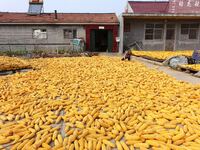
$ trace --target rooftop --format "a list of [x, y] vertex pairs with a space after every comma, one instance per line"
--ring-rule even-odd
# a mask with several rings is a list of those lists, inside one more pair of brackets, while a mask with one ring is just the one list
[[153, 1], [130, 1], [128, 2], [132, 9], [134, 13], [168, 13], [169, 7], [169, 2], [163, 1], [155, 1], [157, 2]]
[[153, 1], [129, 1], [128, 3], [132, 11], [127, 13], [144, 14], [170, 14], [168, 13], [175, 14], [200, 14], [200, 1], [198, 0], [192, 0], [194, 1], [188, 0], [178, 0], [160, 1], [155, 1], [151, 0]]
[[16, 13], [0, 12], [0, 24], [43, 24], [118, 24], [118, 19], [115, 13], [58, 13], [57, 16], [57, 20], [55, 14], [56, 13], [45, 13], [38, 15], [30, 15], [26, 13]]

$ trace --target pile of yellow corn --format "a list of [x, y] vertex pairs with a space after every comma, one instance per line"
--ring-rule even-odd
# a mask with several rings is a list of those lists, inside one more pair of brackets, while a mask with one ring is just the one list
[[192, 56], [193, 52], [192, 50], [185, 50], [183, 51], [132, 51], [132, 54], [136, 56], [147, 57], [154, 59], [166, 60], [167, 59], [170, 57], [175, 56], [181, 55], [188, 56]]
[[0, 71], [8, 71], [12, 70], [23, 69], [30, 68], [30, 66], [25, 60], [18, 58], [14, 57], [0, 56]]
[[149, 149], [158, 150], [199, 150], [200, 146], [200, 86], [196, 86], [178, 81], [161, 72], [154, 70], [147, 69], [144, 65], [138, 62], [122, 62], [119, 58], [99, 57], [83, 58], [58, 58], [30, 60], [31, 65], [40, 69], [22, 74], [17, 74], [0, 78], [0, 144], [2, 149], [21, 150], [78, 150], [109, 150], [113, 149], [124, 150], [134, 150], [134, 148], [145, 150]]
[[200, 64], [192, 64], [188, 65], [182, 65], [181, 67], [188, 69], [191, 69], [196, 71], [200, 71]]

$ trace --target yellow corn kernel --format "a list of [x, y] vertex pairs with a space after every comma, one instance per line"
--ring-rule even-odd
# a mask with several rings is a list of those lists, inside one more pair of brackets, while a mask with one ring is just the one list
[[104, 139], [103, 142], [104, 144], [109, 146], [113, 148], [115, 147], [115, 144], [109, 141]]
[[150, 145], [155, 147], [159, 147], [161, 145], [155, 140], [146, 140], [146, 143]]
[[186, 138], [185, 141], [188, 142], [192, 141], [198, 138], [200, 136], [197, 134], [193, 134], [195, 135], [192, 135]]
[[138, 143], [134, 144], [135, 149], [136, 148], [141, 148], [139, 149], [145, 148], [149, 148], [149, 144], [145, 143]]
[[120, 141], [120, 143], [124, 150], [129, 150], [129, 148], [124, 141]]
[[123, 148], [120, 142], [118, 141], [116, 141], [117, 150], [123, 150]]

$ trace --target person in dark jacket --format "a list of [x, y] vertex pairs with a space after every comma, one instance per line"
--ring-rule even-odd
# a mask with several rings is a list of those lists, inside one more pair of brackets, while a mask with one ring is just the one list
[[126, 51], [123, 58], [122, 57], [122, 61], [128, 60], [129, 62], [131, 59], [132, 52], [129, 50], [130, 51]]
[[200, 62], [200, 51], [196, 49], [195, 49], [192, 55], [192, 58], [195, 64], [199, 64]]

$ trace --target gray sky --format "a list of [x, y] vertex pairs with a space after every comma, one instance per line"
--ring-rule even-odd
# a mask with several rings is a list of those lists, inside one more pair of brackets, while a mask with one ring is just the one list
[[[58, 11], [59, 12], [92, 12], [115, 12], [118, 14], [119, 14], [123, 11], [126, 4], [127, 0], [44, 0], [44, 6], [45, 12], [53, 12], [56, 8]], [[29, 0], [0, 0], [0, 11], [3, 12], [27, 12], [28, 8], [28, 4]]]

